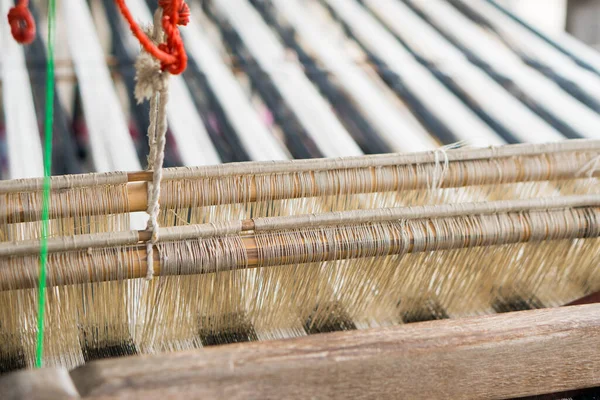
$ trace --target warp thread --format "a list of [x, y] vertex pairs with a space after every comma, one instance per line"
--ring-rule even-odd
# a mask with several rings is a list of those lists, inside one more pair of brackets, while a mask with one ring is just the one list
[[600, 156], [597, 156], [584, 165], [576, 174], [577, 177], [583, 176], [587, 176], [588, 178], [592, 178], [594, 174], [594, 173], [600, 169]]
[[454, 143], [435, 149], [433, 152], [434, 156], [434, 169], [431, 175], [431, 182], [428, 176], [428, 186], [429, 190], [434, 190], [441, 189], [445, 179], [447, 171], [448, 171], [450, 162], [446, 151], [468, 146], [468, 141], [462, 141]]

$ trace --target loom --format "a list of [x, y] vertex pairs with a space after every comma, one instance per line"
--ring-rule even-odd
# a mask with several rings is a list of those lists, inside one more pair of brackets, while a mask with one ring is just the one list
[[[600, 56], [569, 37], [543, 35], [492, 0], [229, 0], [189, 1], [190, 23], [180, 31], [188, 58], [185, 71], [168, 75], [168, 90], [152, 86], [151, 102], [139, 102], [142, 63], [151, 63], [120, 14], [124, 3], [135, 20], [154, 25], [144, 33], [158, 44], [169, 40], [159, 29], [164, 13], [154, 1], [62, 0], [58, 10], [58, 36], [53, 153], [47, 219], [45, 214], [42, 144], [46, 49], [42, 28], [26, 47], [11, 40], [8, 24], [2, 24], [2, 124], [5, 141], [0, 184], [0, 399], [222, 398], [528, 398], [593, 399], [600, 384], [600, 189]], [[46, 249], [42, 368], [33, 369], [38, 352], [40, 256]], [[162, 119], [167, 121], [164, 167], [149, 132], [159, 133]], [[38, 26], [43, 26], [46, 3], [30, 0], [29, 8]], [[13, 2], [0, 0], [5, 15]]]

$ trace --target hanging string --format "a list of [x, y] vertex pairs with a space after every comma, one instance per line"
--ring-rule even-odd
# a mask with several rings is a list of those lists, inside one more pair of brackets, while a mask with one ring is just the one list
[[139, 102], [150, 98], [150, 125], [148, 131], [148, 136], [150, 152], [148, 159], [148, 166], [153, 172], [153, 179], [148, 188], [148, 205], [147, 212], [149, 216], [147, 228], [152, 234], [151, 239], [146, 243], [147, 257], [147, 280], [152, 279], [154, 271], [153, 260], [154, 245], [158, 242], [158, 217], [160, 210], [159, 201], [167, 126], [168, 79], [170, 74], [176, 75], [182, 73], [187, 65], [187, 57], [178, 26], [189, 24], [190, 12], [188, 5], [182, 0], [159, 0], [159, 7], [155, 13], [153, 27], [146, 32], [136, 23], [124, 0], [114, 0], [118, 7], [130, 26], [131, 30], [142, 46], [142, 51], [136, 62], [136, 81], [135, 95]]
[[[166, 142], [167, 120], [168, 87], [170, 72], [162, 70], [159, 61], [143, 49], [136, 62], [136, 79], [135, 96], [139, 102], [150, 99], [150, 124], [148, 130], [149, 153], [148, 160], [148, 169], [153, 170], [153, 178], [148, 188], [148, 203], [147, 212], [149, 216], [147, 230], [152, 232], [151, 240], [146, 243], [147, 255], [147, 280], [152, 279], [154, 271], [153, 260], [154, 245], [157, 244], [159, 238], [158, 234], [159, 230], [158, 216], [160, 211], [159, 201], [160, 197], [160, 185], [162, 178], [162, 167], [164, 159], [164, 151]], [[153, 43], [159, 43], [163, 40], [164, 34], [161, 22], [163, 12], [159, 7], [154, 16], [154, 23], [148, 34]]]
[[8, 15], [8, 21], [11, 27], [11, 33], [13, 37], [18, 43], [25, 44], [29, 44], [33, 42], [36, 32], [36, 28], [34, 19], [28, 7], [29, 1], [27, 0], [21, 0], [17, 2], [16, 6], [10, 9]]
[[48, 254], [49, 213], [50, 199], [52, 147], [54, 104], [54, 97], [55, 79], [54, 75], [55, 45], [55, 25], [56, 5], [55, 0], [49, 0], [48, 19], [48, 48], [46, 86], [45, 112], [44, 129], [44, 176], [42, 218], [40, 264], [38, 303], [38, 324], [36, 354], [35, 364], [36, 368], [41, 368], [43, 355], [44, 335], [45, 295], [46, 283], [46, 274]]
[[[147, 227], [152, 233], [152, 238], [147, 244], [147, 279], [153, 279], [153, 247], [158, 241], [158, 222], [160, 190], [166, 131], [166, 106], [168, 99], [168, 75], [182, 73], [187, 65], [187, 56], [179, 30], [178, 25], [188, 25], [190, 17], [189, 6], [182, 0], [159, 0], [159, 9], [156, 14], [151, 39], [137, 24], [123, 0], [114, 0], [128, 23], [133, 33], [138, 39], [144, 50], [136, 66], [137, 74], [136, 96], [139, 100], [151, 98], [151, 124], [148, 134], [150, 145], [149, 165], [153, 171], [153, 181], [149, 188], [148, 205], [149, 222]], [[42, 215], [38, 316], [38, 329], [36, 353], [36, 367], [42, 367], [44, 329], [46, 270], [48, 254], [47, 239], [49, 227], [50, 174], [51, 170], [54, 83], [55, 0], [49, 0], [48, 27], [48, 50], [44, 153], [44, 185]], [[35, 37], [35, 22], [28, 7], [28, 0], [21, 0], [9, 11], [8, 18], [13, 36], [18, 43], [31, 43]], [[155, 69], [155, 61], [160, 62], [160, 69]], [[152, 56], [155, 60], [150, 60], [148, 55]]]

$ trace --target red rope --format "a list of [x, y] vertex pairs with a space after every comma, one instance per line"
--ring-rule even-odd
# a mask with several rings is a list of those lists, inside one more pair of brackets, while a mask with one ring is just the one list
[[11, 34], [18, 43], [25, 44], [31, 43], [35, 38], [36, 28], [34, 19], [28, 7], [28, 0], [20, 0], [17, 5], [9, 10], [8, 17], [8, 21], [11, 27]]
[[[163, 10], [162, 25], [166, 38], [166, 43], [162, 43], [156, 46], [137, 24], [126, 5], [124, 0], [115, 0], [118, 7], [130, 26], [131, 30], [145, 50], [161, 62], [161, 68], [175, 75], [182, 73], [187, 67], [187, 56], [179, 30], [177, 25], [188, 25], [190, 18], [190, 11], [188, 5], [182, 0], [159, 0], [159, 5]], [[17, 42], [28, 44], [34, 40], [36, 31], [34, 19], [28, 7], [29, 0], [18, 0], [17, 5], [9, 10], [8, 17], [12, 35]]]
[[166, 38], [166, 43], [162, 43], [156, 46], [137, 24], [126, 5], [124, 0], [115, 0], [122, 14], [129, 24], [134, 35], [146, 51], [160, 61], [163, 70], [166, 70], [175, 75], [179, 74], [184, 71], [187, 65], [187, 56], [179, 30], [177, 26], [189, 24], [190, 12], [188, 5], [182, 0], [159, 0], [159, 5], [163, 10], [162, 25]]

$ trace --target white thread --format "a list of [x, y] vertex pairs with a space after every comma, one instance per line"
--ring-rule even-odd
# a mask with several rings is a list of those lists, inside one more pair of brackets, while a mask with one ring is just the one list
[[592, 178], [595, 172], [599, 170], [600, 168], [600, 156], [597, 156], [584, 165], [578, 172], [577, 170], [576, 176], [580, 176], [584, 175], [590, 178]]
[[[148, 203], [147, 212], [149, 216], [147, 229], [152, 232], [151, 240], [146, 243], [147, 257], [147, 267], [146, 280], [152, 280], [154, 273], [153, 256], [154, 246], [159, 240], [159, 229], [158, 217], [160, 210], [160, 194], [165, 145], [166, 141], [167, 121], [166, 109], [168, 101], [168, 83], [169, 73], [161, 70], [160, 62], [154, 58], [148, 53], [142, 50], [136, 62], [136, 82], [135, 95], [139, 103], [146, 99], [150, 98], [150, 124], [148, 130], [149, 151], [148, 162], [148, 168], [153, 171], [153, 180], [148, 186]], [[163, 40], [163, 34], [160, 22], [162, 17], [162, 11], [159, 7], [154, 16], [154, 26], [146, 28], [146, 32], [156, 45]]]
[[[440, 189], [441, 188], [449, 166], [449, 160], [447, 150], [457, 149], [468, 145], [468, 141], [464, 140], [459, 142], [454, 143], [438, 148], [433, 151], [434, 157], [434, 168], [431, 177], [431, 182], [428, 182], [428, 186], [430, 190]], [[443, 158], [443, 166], [440, 160], [440, 154]], [[429, 176], [427, 179], [429, 180]]]

